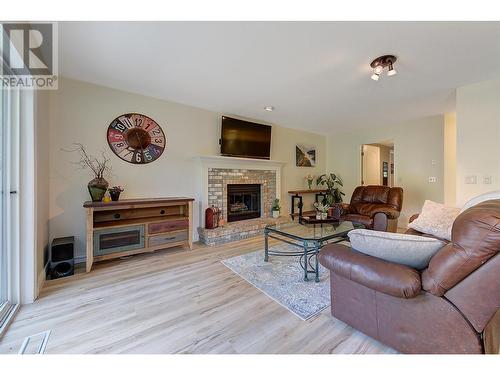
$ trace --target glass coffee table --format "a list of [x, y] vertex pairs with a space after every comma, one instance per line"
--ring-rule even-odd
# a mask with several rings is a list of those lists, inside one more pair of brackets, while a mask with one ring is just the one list
[[[300, 257], [299, 262], [304, 271], [304, 280], [309, 281], [308, 274], [315, 273], [315, 281], [319, 283], [319, 268], [317, 255], [322, 247], [327, 243], [344, 241], [351, 230], [365, 228], [360, 224], [354, 224], [349, 221], [339, 221], [341, 222], [314, 224], [300, 224], [296, 222], [292, 222], [270, 225], [267, 226], [264, 231], [265, 237], [265, 258], [263, 259], [267, 262], [270, 256], [293, 256]], [[299, 248], [295, 251], [278, 251], [269, 249], [269, 237], [284, 242]], [[314, 265], [310, 264], [313, 257], [314, 259]]]

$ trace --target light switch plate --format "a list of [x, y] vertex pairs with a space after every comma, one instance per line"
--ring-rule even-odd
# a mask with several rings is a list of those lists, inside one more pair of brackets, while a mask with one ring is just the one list
[[435, 183], [437, 180], [437, 178], [435, 177], [429, 177], [428, 180], [429, 183]]
[[477, 184], [477, 176], [473, 175], [469, 175], [471, 176], [466, 176], [465, 179], [465, 184]]

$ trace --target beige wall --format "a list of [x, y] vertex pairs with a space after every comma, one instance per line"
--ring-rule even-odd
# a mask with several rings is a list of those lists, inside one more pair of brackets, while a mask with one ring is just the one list
[[[92, 176], [86, 171], [79, 170], [70, 161], [77, 161], [77, 155], [61, 151], [71, 148], [74, 141], [86, 145], [91, 153], [105, 151], [111, 159], [112, 176], [107, 179], [113, 185], [121, 185], [125, 187], [124, 198], [172, 196], [190, 196], [195, 198], [195, 227], [199, 222], [198, 207], [201, 191], [201, 174], [193, 157], [201, 155], [219, 155], [218, 143], [221, 114], [205, 110], [73, 80], [62, 78], [59, 82], [59, 90], [52, 93], [51, 102], [50, 155], [50, 238], [75, 234], [77, 242], [77, 256], [83, 256], [85, 243], [85, 214], [81, 204], [89, 198], [86, 186]], [[306, 187], [304, 176], [309, 173], [317, 175], [325, 172], [326, 160], [325, 137], [318, 135], [273, 125], [271, 159], [287, 162], [282, 171], [282, 214], [288, 214], [288, 190]], [[152, 164], [136, 165], [124, 162], [113, 154], [107, 145], [106, 132], [109, 123], [121, 113], [137, 112], [149, 115], [161, 125], [167, 137], [167, 147], [162, 156]], [[317, 145], [317, 166], [313, 168], [295, 168], [295, 143]]]
[[49, 97], [50, 93], [46, 91], [37, 91], [35, 101], [35, 110], [36, 114], [35, 119], [35, 169], [36, 173], [35, 180], [35, 188], [36, 196], [35, 201], [36, 223], [36, 267], [38, 290], [41, 286], [45, 277], [45, 254], [48, 250], [49, 232], [49, 183], [50, 165], [49, 161], [50, 155], [50, 124]]
[[[444, 116], [431, 116], [395, 126], [366, 129], [348, 133], [344, 133], [328, 137], [327, 146], [329, 151], [327, 169], [335, 173], [339, 173], [344, 180], [345, 185], [346, 201], [349, 201], [351, 193], [361, 180], [360, 149], [363, 144], [380, 142], [389, 139], [394, 142], [395, 174], [395, 185], [404, 188], [404, 197], [403, 210], [400, 220], [400, 225], [405, 225], [412, 214], [419, 212], [425, 199], [443, 202], [443, 141]], [[437, 183], [428, 182], [428, 177], [437, 177]]]
[[[288, 214], [290, 211], [290, 205], [288, 191], [296, 189], [304, 189], [308, 187], [304, 177], [310, 174], [316, 177], [326, 172], [327, 153], [326, 146], [326, 136], [315, 134], [278, 126], [274, 126], [272, 132], [271, 158], [275, 160], [282, 161], [286, 163], [282, 170], [281, 196], [282, 210], [282, 214]], [[297, 143], [317, 146], [316, 155], [316, 165], [314, 168], [308, 167], [295, 167], [295, 147]], [[314, 195], [304, 195], [304, 210], [309, 210], [313, 209]], [[315, 180], [312, 187], [315, 188]]]
[[456, 190], [457, 186], [456, 173], [456, 140], [456, 113], [447, 113], [444, 117], [444, 203], [449, 206], [456, 206]]
[[[456, 114], [456, 135], [457, 139], [456, 150], [457, 159], [456, 176], [456, 193], [457, 203], [461, 205], [474, 196], [486, 192], [494, 190], [500, 190], [500, 159], [498, 155], [500, 148], [500, 79], [465, 86], [457, 89]], [[476, 176], [476, 184], [466, 184], [465, 181], [468, 176]], [[492, 184], [485, 184], [484, 177], [491, 177]]]

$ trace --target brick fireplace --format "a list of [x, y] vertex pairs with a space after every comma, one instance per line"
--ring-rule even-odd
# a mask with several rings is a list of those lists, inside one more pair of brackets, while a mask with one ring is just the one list
[[270, 170], [256, 170], [238, 169], [216, 168], [209, 168], [208, 173], [208, 205], [219, 207], [222, 211], [224, 220], [229, 222], [234, 220], [230, 220], [228, 213], [230, 207], [228, 202], [229, 186], [234, 190], [245, 190], [245, 188], [238, 189], [238, 185], [244, 187], [250, 185], [254, 186], [258, 185], [260, 190], [259, 195], [260, 200], [259, 205], [259, 215], [248, 215], [248, 219], [260, 217], [266, 218], [271, 216], [271, 210], [272, 204], [276, 196], [276, 171]]
[[[202, 242], [211, 245], [223, 243], [249, 237], [261, 233], [266, 225], [276, 220], [272, 218], [271, 210], [274, 199], [280, 196], [280, 182], [281, 168], [284, 163], [266, 160], [245, 159], [216, 156], [201, 157], [203, 191], [200, 215], [200, 227], [197, 231]], [[220, 208], [225, 225], [215, 229], [208, 230], [204, 228], [204, 210], [212, 205]]]

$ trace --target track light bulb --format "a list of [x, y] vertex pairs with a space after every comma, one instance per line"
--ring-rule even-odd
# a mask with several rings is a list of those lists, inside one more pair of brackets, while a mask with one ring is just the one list
[[389, 69], [387, 74], [388, 76], [392, 76], [397, 74], [397, 72], [394, 68], [392, 62], [389, 66]]
[[375, 74], [379, 75], [381, 74], [383, 70], [383, 66], [379, 65], [377, 66], [373, 69], [373, 70]]
[[379, 75], [379, 74], [374, 73], [371, 77], [372, 80], [377, 81], [378, 81], [380, 76]]

